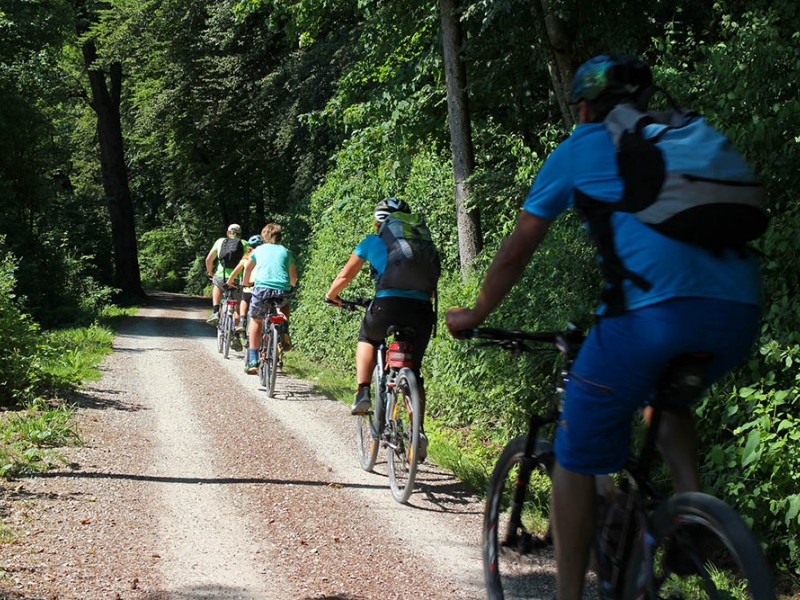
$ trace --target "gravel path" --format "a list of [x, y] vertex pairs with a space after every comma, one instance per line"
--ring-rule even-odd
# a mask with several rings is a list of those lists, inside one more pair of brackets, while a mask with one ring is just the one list
[[216, 352], [213, 330], [203, 323], [207, 302], [183, 296], [163, 294], [125, 323], [114, 343], [115, 352], [102, 364], [103, 378], [77, 395], [79, 421], [85, 445], [64, 450], [69, 462], [60, 470], [10, 483], [4, 492], [3, 515], [17, 532], [17, 544], [0, 544], [0, 598], [109, 598], [132, 599], [215, 598], [304, 599], [478, 598], [483, 596], [480, 555], [481, 504], [449, 473], [431, 465], [423, 465], [409, 507], [393, 502], [382, 462], [371, 475], [360, 470], [354, 453], [353, 422], [345, 406], [315, 393], [310, 383], [279, 375], [276, 398], [269, 400], [253, 376], [244, 375], [238, 352], [226, 361]]

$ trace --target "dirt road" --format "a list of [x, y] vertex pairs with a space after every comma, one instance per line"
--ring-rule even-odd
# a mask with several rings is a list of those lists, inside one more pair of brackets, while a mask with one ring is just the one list
[[482, 506], [448, 472], [424, 464], [409, 507], [393, 502], [382, 462], [373, 475], [359, 470], [355, 456], [352, 418], [343, 404], [316, 394], [310, 383], [279, 376], [276, 399], [268, 399], [253, 376], [244, 375], [239, 353], [225, 361], [216, 351], [213, 330], [204, 323], [207, 302], [182, 296], [161, 295], [122, 326], [111, 356], [102, 364], [103, 378], [78, 395], [78, 417], [85, 445], [65, 450], [69, 463], [58, 471], [18, 481], [3, 508], [18, 537], [18, 543], [0, 545], [0, 594], [10, 598], [204, 598], [293, 599], [478, 598], [483, 596], [479, 544]]

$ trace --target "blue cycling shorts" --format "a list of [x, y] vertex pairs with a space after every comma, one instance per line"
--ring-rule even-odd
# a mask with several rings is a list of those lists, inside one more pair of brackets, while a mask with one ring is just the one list
[[667, 363], [678, 355], [689, 352], [706, 352], [714, 354], [706, 375], [709, 384], [747, 358], [759, 329], [760, 309], [755, 305], [705, 298], [676, 298], [612, 317], [601, 317], [590, 332], [571, 369], [565, 389], [564, 404], [555, 440], [555, 454], [560, 464], [569, 471], [588, 474], [604, 474], [620, 470], [628, 458], [633, 414], [647, 403]]

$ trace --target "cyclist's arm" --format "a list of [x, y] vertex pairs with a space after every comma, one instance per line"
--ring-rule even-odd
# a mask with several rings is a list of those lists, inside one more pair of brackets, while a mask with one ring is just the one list
[[487, 272], [474, 307], [470, 309], [454, 308], [447, 312], [447, 325], [451, 332], [477, 327], [501, 301], [519, 278], [536, 250], [546, 235], [551, 221], [523, 210], [519, 215], [513, 232], [502, 243], [492, 263]]
[[289, 271], [290, 283], [292, 287], [296, 287], [298, 279], [297, 272], [295, 264], [291, 264], [289, 267]]
[[231, 273], [226, 283], [230, 286], [234, 286], [237, 275], [243, 271], [245, 267], [244, 261], [240, 261]]
[[246, 287], [251, 287], [255, 284], [251, 279], [254, 270], [256, 265], [256, 261], [251, 257], [246, 266], [244, 272], [242, 279], [243, 285]]
[[209, 277], [213, 277], [214, 271], [213, 266], [214, 268], [214, 262], [217, 256], [216, 249], [212, 248], [206, 257], [205, 262], [207, 273]]
[[342, 303], [338, 296], [341, 291], [352, 281], [359, 272], [365, 261], [354, 253], [350, 257], [346, 264], [334, 280], [325, 296], [329, 300], [333, 301], [338, 304]]

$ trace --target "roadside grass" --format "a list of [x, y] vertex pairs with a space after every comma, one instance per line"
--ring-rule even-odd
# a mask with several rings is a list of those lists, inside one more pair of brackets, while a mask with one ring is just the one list
[[[442, 467], [452, 471], [459, 480], [472, 491], [481, 495], [485, 495], [491, 471], [502, 448], [486, 443], [479, 432], [463, 428], [457, 429], [449, 428], [430, 416], [425, 417], [425, 431], [430, 443], [428, 451], [429, 460]], [[285, 356], [284, 365], [289, 375], [313, 382], [315, 390], [319, 393], [338, 400], [349, 407], [355, 392], [354, 378], [316, 363], [311, 356], [295, 350]]]
[[31, 393], [32, 398], [17, 408], [0, 413], [0, 478], [10, 479], [26, 474], [45, 471], [62, 461], [56, 448], [80, 443], [80, 435], [73, 420], [74, 411], [61, 397], [85, 382], [98, 379], [100, 374], [96, 367], [111, 350], [114, 334], [113, 330], [121, 319], [136, 312], [136, 308], [107, 307], [102, 310], [95, 323], [87, 327], [75, 327], [42, 332], [43, 343], [35, 364], [38, 374], [37, 389]]

